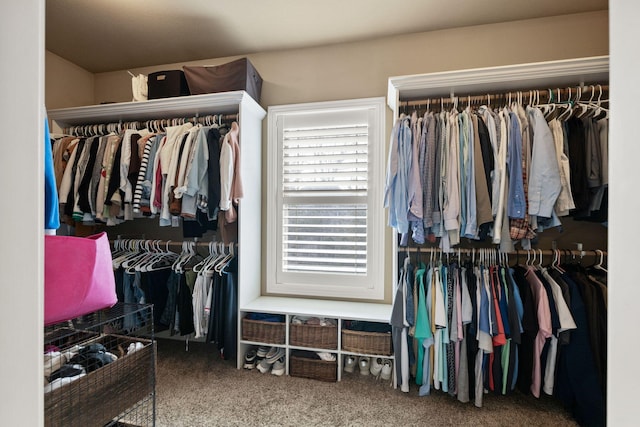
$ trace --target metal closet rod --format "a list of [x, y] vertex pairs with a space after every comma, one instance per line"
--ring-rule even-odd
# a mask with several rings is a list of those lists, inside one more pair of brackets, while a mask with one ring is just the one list
[[[518, 249], [514, 252], [507, 252], [508, 255], [521, 255], [534, 254], [539, 255], [541, 251], [543, 256], [553, 256], [557, 253], [561, 255], [583, 256], [607, 256], [607, 251], [603, 251], [599, 249], [591, 250], [559, 249], [554, 250], [550, 249], [533, 249], [529, 250], [523, 249]], [[496, 248], [455, 248], [448, 252], [444, 252], [441, 248], [427, 247], [398, 247], [398, 253], [406, 252], [419, 253], [441, 252], [444, 254], [454, 255], [458, 253], [467, 254], [471, 254], [475, 251], [476, 255], [484, 251], [491, 253], [505, 253]]]
[[[459, 105], [470, 104], [489, 104], [493, 101], [510, 99], [514, 102], [520, 98], [524, 101], [534, 97], [539, 100], [539, 103], [564, 103], [570, 100], [574, 102], [578, 101], [577, 96], [580, 92], [580, 101], [586, 101], [597, 102], [600, 96], [600, 102], [608, 102], [608, 94], [609, 86], [600, 84], [592, 84], [582, 87], [538, 89], [531, 89], [489, 94], [463, 95], [463, 96], [452, 94], [448, 96], [423, 99], [412, 99], [400, 100], [399, 106], [425, 106], [428, 104], [435, 106], [443, 104], [451, 104], [457, 100]], [[602, 98], [606, 94], [607, 98]]]
[[157, 126], [164, 128], [168, 126], [183, 124], [187, 122], [205, 124], [213, 122], [217, 123], [219, 118], [224, 121], [238, 121], [238, 113], [235, 114], [209, 114], [202, 116], [167, 118], [160, 118], [136, 121], [124, 121], [103, 123], [87, 123], [79, 125], [71, 126], [64, 128], [63, 132], [67, 134], [73, 134], [80, 130], [86, 133], [102, 129], [111, 131], [113, 129], [142, 129], [149, 126], [150, 123], [157, 123]]
[[[218, 241], [204, 241], [195, 239], [193, 240], [175, 240], [177, 241], [170, 240], [150, 239], [137, 237], [131, 238], [124, 236], [118, 236], [118, 239], [110, 239], [110, 243], [113, 245], [116, 242], [124, 242], [151, 243], [162, 248], [163, 247], [172, 246], [180, 247], [185, 242], [190, 243], [194, 243], [198, 247], [208, 247], [211, 242], [219, 244], [224, 242]], [[238, 242], [230, 242], [235, 246], [233, 247], [238, 247]], [[223, 245], [228, 248], [229, 243]]]

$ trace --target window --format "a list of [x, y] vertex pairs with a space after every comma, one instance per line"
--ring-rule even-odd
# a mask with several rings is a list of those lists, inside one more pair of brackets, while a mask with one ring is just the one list
[[384, 98], [366, 99], [269, 107], [267, 219], [268, 223], [267, 293], [334, 298], [384, 299], [384, 211], [382, 206], [384, 179]]

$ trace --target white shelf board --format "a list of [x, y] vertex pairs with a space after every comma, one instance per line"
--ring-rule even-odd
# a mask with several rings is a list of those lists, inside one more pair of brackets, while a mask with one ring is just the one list
[[244, 90], [227, 92], [166, 98], [137, 102], [130, 102], [106, 104], [58, 109], [48, 111], [48, 117], [53, 120], [61, 127], [65, 127], [85, 124], [136, 121], [142, 121], [161, 118], [177, 118], [182, 117], [187, 118], [212, 114], [223, 114], [238, 113], [240, 103], [253, 103], [258, 109], [262, 110], [262, 118], [267, 113]]
[[241, 306], [239, 311], [311, 316], [321, 316], [335, 318], [381, 322], [389, 322], [392, 308], [391, 304], [383, 304], [356, 302], [319, 300], [310, 299], [279, 297], [261, 296], [250, 302]]
[[461, 96], [493, 93], [497, 90], [502, 91], [554, 88], [609, 81], [609, 56], [603, 56], [592, 57], [492, 67], [440, 72], [392, 77], [388, 81], [388, 106], [396, 112], [398, 102], [407, 100], [455, 96]]

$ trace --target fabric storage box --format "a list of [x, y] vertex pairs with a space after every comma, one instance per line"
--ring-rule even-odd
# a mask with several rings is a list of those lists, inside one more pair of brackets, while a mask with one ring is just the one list
[[250, 61], [246, 57], [224, 64], [216, 66], [183, 66], [189, 89], [192, 95], [244, 90], [255, 100], [259, 102], [261, 93], [262, 83], [262, 78]]
[[242, 340], [262, 343], [277, 344], [285, 344], [285, 332], [286, 324], [283, 322], [274, 322], [249, 319], [245, 317], [242, 320]]
[[386, 333], [357, 331], [346, 329], [342, 329], [342, 349], [348, 351], [362, 354], [381, 355], [388, 356], [393, 353], [392, 344], [391, 333]]
[[112, 258], [110, 246], [106, 232], [103, 232], [86, 237], [46, 235], [44, 247], [45, 254], [44, 283], [45, 294], [44, 303], [44, 314], [45, 326], [68, 320], [102, 309], [114, 306], [117, 301], [116, 287], [113, 272]]
[[150, 73], [148, 76], [148, 99], [155, 99], [182, 96], [190, 95], [189, 88], [183, 70], [168, 70], [170, 71], [165, 71]]
[[313, 359], [304, 357], [300, 357], [292, 355], [290, 358], [290, 376], [295, 377], [300, 377], [330, 382], [337, 382], [337, 361], [328, 361], [317, 359]]
[[328, 326], [301, 324], [291, 324], [290, 326], [290, 335], [289, 339], [290, 345], [322, 349], [337, 349], [337, 325]]
[[[76, 426], [80, 427], [93, 426], [103, 426], [154, 391], [155, 355], [155, 345], [151, 340], [111, 334], [107, 334], [87, 341], [82, 344], [100, 343], [110, 352], [116, 355], [118, 359], [44, 395], [44, 411], [45, 426]], [[132, 343], [141, 343], [143, 347], [127, 355], [128, 346]]]

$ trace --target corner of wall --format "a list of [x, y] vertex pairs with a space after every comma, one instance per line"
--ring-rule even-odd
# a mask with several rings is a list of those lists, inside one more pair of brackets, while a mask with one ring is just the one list
[[94, 98], [94, 91], [95, 81], [94, 74], [50, 51], [45, 51], [45, 104], [48, 109], [54, 109], [92, 105], [95, 103]]

